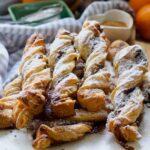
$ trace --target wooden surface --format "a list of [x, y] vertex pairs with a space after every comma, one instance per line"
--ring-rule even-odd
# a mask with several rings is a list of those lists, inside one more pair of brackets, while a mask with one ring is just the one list
[[148, 58], [149, 64], [149, 71], [150, 69], [150, 42], [148, 42], [136, 41], [136, 43], [140, 45], [144, 48]]

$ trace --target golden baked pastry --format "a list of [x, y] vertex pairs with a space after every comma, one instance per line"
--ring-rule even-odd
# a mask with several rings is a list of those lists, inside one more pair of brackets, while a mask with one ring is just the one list
[[49, 85], [51, 80], [50, 74], [50, 70], [48, 67], [48, 62], [45, 53], [45, 44], [43, 39], [41, 35], [39, 34], [35, 34], [31, 36], [31, 37], [28, 41], [23, 53], [23, 58], [22, 56], [21, 64], [19, 70], [20, 75], [13, 81], [9, 84], [6, 87], [4, 91], [6, 97], [2, 98], [0, 102], [0, 107], [2, 108], [0, 114], [2, 115], [0, 115], [3, 120], [3, 121], [0, 126], [3, 127], [7, 127], [12, 126], [13, 123], [17, 128], [21, 128], [25, 127], [32, 118], [33, 116], [38, 114], [42, 112], [46, 99], [45, 97], [46, 89]]
[[75, 99], [73, 99], [74, 95], [76, 95], [77, 89], [77, 85], [79, 81], [77, 77], [72, 73], [66, 75], [59, 83], [55, 85], [53, 92], [52, 90], [51, 101], [51, 108], [54, 116], [60, 118], [67, 117], [71, 116], [75, 114], [74, 108], [75, 104]]
[[44, 39], [43, 41], [43, 36], [40, 34], [36, 34], [36, 33], [32, 35], [31, 36], [28, 40], [24, 49], [21, 63], [19, 69], [19, 71], [22, 75], [22, 67], [24, 66], [24, 62], [25, 63], [33, 57], [35, 57], [36, 54], [40, 55], [40, 54], [42, 55], [46, 53], [45, 44]]
[[18, 77], [17, 77], [12, 81], [6, 85], [3, 91], [3, 95], [6, 96], [8, 96], [16, 94], [20, 92], [22, 87], [22, 78], [20, 74]]
[[106, 96], [104, 91], [108, 90], [109, 88], [109, 81], [110, 75], [108, 72], [101, 70], [104, 68], [105, 62], [107, 55], [106, 50], [108, 46], [107, 41], [105, 37], [101, 32], [100, 25], [101, 24], [95, 21], [88, 21], [83, 24], [83, 25], [82, 29], [79, 34], [76, 38], [75, 43], [77, 46], [77, 50], [79, 51], [80, 55], [86, 62], [85, 64], [84, 81], [82, 85], [79, 89], [77, 94], [78, 100], [82, 108], [86, 109], [89, 111], [98, 111], [101, 109], [105, 108], [105, 102]]
[[59, 59], [63, 56], [68, 54], [73, 53], [75, 52], [74, 45], [73, 47], [74, 34], [73, 34], [66, 30], [62, 29], [60, 30], [59, 30], [54, 41], [51, 43], [50, 48], [50, 52], [48, 57], [49, 65], [51, 69], [54, 69], [55, 65]]
[[108, 57], [107, 55], [108, 60], [112, 61], [114, 57], [116, 54], [117, 53], [122, 49], [129, 46], [125, 41], [119, 40], [117, 40], [113, 42], [109, 45], [107, 52], [108, 52]]
[[81, 107], [89, 111], [100, 111], [101, 109], [105, 109], [106, 104], [105, 102], [106, 98], [105, 91], [106, 93], [109, 89], [109, 82], [110, 74], [106, 71], [99, 70], [101, 71], [98, 72], [86, 79], [85, 80], [83, 84], [79, 89], [77, 94], [79, 103], [80, 103]]
[[114, 133], [114, 134], [118, 140], [125, 141], [134, 141], [141, 137], [137, 127], [136, 122], [138, 119], [143, 110], [143, 105], [144, 97], [139, 87], [143, 81], [143, 79], [144, 75], [147, 70], [147, 60], [145, 56], [142, 48], [138, 45], [132, 45], [134, 46], [129, 46], [121, 50], [114, 56], [113, 63], [116, 73], [118, 76], [117, 83], [116, 87], [112, 93], [112, 102], [114, 106], [114, 111], [110, 113], [107, 122], [107, 127], [110, 132]]
[[9, 128], [7, 127], [12, 127], [14, 124], [12, 116], [12, 112], [14, 107], [16, 104], [17, 99], [20, 99], [20, 94], [13, 94], [15, 95], [11, 95], [1, 98], [0, 101], [0, 121], [1, 119], [0, 125], [0, 129]]
[[53, 70], [52, 76], [53, 78], [53, 82], [51, 96], [51, 108], [54, 116], [59, 118], [66, 117], [73, 115], [75, 114], [74, 108], [75, 102], [74, 95], [76, 95], [77, 87], [77, 85], [79, 81], [78, 77], [73, 73], [73, 69], [75, 68], [75, 63], [78, 57], [78, 54], [77, 54], [73, 45], [73, 41], [74, 37], [69, 31], [64, 30], [60, 30], [57, 35], [56, 38], [52, 44], [51, 43], [49, 58], [49, 66], [54, 69]]
[[4, 97], [1, 99], [0, 100], [0, 120], [1, 120], [0, 124], [0, 128], [5, 128], [12, 127], [14, 123], [13, 124], [12, 114], [13, 108], [16, 104], [17, 99], [20, 99], [20, 93], [22, 85], [22, 78], [20, 75], [11, 82], [5, 86], [3, 93]]
[[99, 50], [103, 47], [107, 47], [108, 43], [108, 41], [104, 34], [102, 32], [100, 27], [100, 23], [95, 21], [85, 21], [85, 23], [83, 25], [82, 29], [79, 33], [75, 38], [75, 46], [77, 50], [80, 54], [81, 58], [86, 61], [90, 54], [95, 50]]
[[126, 70], [128, 70], [134, 66], [139, 65], [147, 68], [148, 64], [147, 59], [144, 53], [144, 51], [141, 46], [137, 45], [132, 45], [134, 46], [129, 46], [119, 51], [115, 56], [113, 62], [113, 64], [116, 74], [119, 75]]
[[141, 46], [137, 45], [129, 46], [126, 42], [119, 40], [110, 43], [103, 32], [100, 27], [100, 23], [95, 21], [86, 21], [78, 35], [63, 29], [59, 30], [54, 41], [50, 44], [50, 51], [48, 55], [46, 49], [46, 45], [43, 38], [40, 34], [33, 34], [28, 40], [24, 49], [22, 58], [19, 70], [18, 77], [8, 84], [4, 90], [4, 97], [0, 99], [0, 129], [11, 127], [32, 129], [32, 132], [36, 133], [33, 143], [33, 147], [36, 149], [43, 149], [55, 144], [73, 141], [79, 139], [89, 132], [94, 131], [100, 121], [107, 121], [107, 129], [114, 134], [117, 139], [123, 141], [135, 141], [141, 136], [138, 130], [137, 122], [144, 109], [143, 104], [145, 91], [149, 98], [149, 73], [146, 73], [148, 64], [147, 59]]
[[97, 112], [91, 112], [81, 109], [76, 109], [75, 111], [75, 115], [68, 118], [67, 119], [67, 120], [79, 122], [92, 122], [105, 121], [107, 117], [108, 113], [106, 110], [102, 110]]
[[138, 88], [136, 88], [132, 91], [127, 93], [124, 91], [117, 91], [113, 99], [113, 103], [115, 107], [114, 111], [111, 113], [109, 115], [107, 122], [107, 127], [111, 133], [112, 132], [113, 132], [117, 139], [123, 141], [134, 141], [141, 137], [137, 127], [136, 122], [143, 110], [143, 102], [144, 98], [140, 89]]
[[145, 104], [146, 102], [149, 106], [150, 100], [150, 72], [148, 72], [144, 75], [143, 82], [143, 83], [141, 87], [144, 97]]
[[53, 144], [72, 141], [76, 140], [84, 136], [86, 132], [87, 133], [90, 132], [92, 128], [90, 127], [92, 126], [82, 123], [78, 123], [80, 124], [69, 125], [63, 126], [49, 127], [46, 125], [42, 124], [38, 130], [36, 136], [36, 138], [33, 143], [33, 147], [36, 149], [42, 149], [46, 148], [52, 144]]
[[28, 42], [27, 41], [27, 46], [25, 47], [23, 56], [21, 61], [20, 70], [19, 70], [21, 75], [23, 79], [22, 84], [22, 89], [21, 96], [22, 94], [21, 100], [17, 100], [16, 104], [13, 109], [13, 120], [17, 128], [21, 128], [25, 127], [28, 123], [33, 117], [33, 116], [38, 114], [42, 112], [46, 99], [45, 97], [46, 89], [49, 85], [51, 80], [50, 72], [50, 68], [48, 68], [48, 62], [45, 53], [45, 44], [43, 39], [41, 35], [39, 34], [35, 34], [37, 35], [32, 35]]

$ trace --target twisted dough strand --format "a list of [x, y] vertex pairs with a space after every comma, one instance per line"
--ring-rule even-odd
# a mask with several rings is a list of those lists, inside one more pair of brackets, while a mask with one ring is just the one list
[[78, 77], [73, 73], [72, 74], [74, 67], [75, 69], [75, 62], [78, 57], [78, 54], [76, 53], [73, 45], [74, 35], [72, 34], [68, 31], [64, 30], [60, 30], [57, 35], [53, 43], [51, 44], [49, 58], [49, 64], [52, 69], [53, 67], [53, 81], [51, 97], [51, 108], [54, 116], [60, 118], [67, 117], [75, 114], [74, 108], [75, 102], [74, 98], [73, 98], [76, 93], [77, 89], [77, 85], [79, 81]]
[[142, 94], [142, 92], [138, 86], [143, 82], [143, 77], [145, 73], [147, 70], [147, 60], [145, 56], [142, 48], [138, 45], [132, 45], [134, 46], [129, 46], [117, 52], [117, 53], [114, 58], [113, 63], [116, 73], [118, 77], [117, 84], [117, 86], [112, 93], [112, 102], [114, 106], [114, 110], [109, 116], [107, 122], [107, 127], [110, 132], [114, 133], [117, 139], [121, 140], [130, 141], [134, 141], [141, 137], [140, 133], [138, 132], [138, 128], [136, 124], [136, 122], [143, 110], [143, 103], [144, 97]]
[[36, 149], [42, 149], [46, 148], [50, 145], [55, 143], [66, 142], [73, 141], [82, 137], [83, 137], [84, 134], [90, 132], [91, 130], [91, 126], [86, 124], [80, 123], [79, 124], [71, 125], [61, 126], [53, 127], [51, 128], [43, 124], [44, 125], [41, 125], [37, 132], [36, 138], [33, 143], [33, 147]]
[[76, 38], [75, 42], [77, 46], [77, 50], [78, 50], [82, 58], [86, 61], [85, 66], [84, 81], [82, 85], [79, 89], [77, 94], [78, 100], [82, 108], [86, 109], [89, 111], [98, 111], [104, 108], [105, 108], [105, 104], [106, 94], [105, 96], [106, 88], [108, 91], [109, 87], [109, 82], [110, 74], [106, 71], [101, 69], [105, 68], [104, 67], [107, 54], [106, 50], [108, 45], [107, 40], [103, 34], [101, 32], [100, 25], [98, 22], [94, 21], [86, 21], [83, 26], [82, 30], [81, 31]]
[[20, 94], [19, 94], [21, 90], [22, 86], [22, 78], [23, 77], [19, 76], [16, 78], [5, 87], [3, 92], [4, 96], [1, 100], [0, 98], [0, 120], [1, 120], [0, 124], [0, 128], [5, 128], [13, 126], [12, 111], [14, 106], [15, 106], [17, 99], [21, 98], [20, 97]]
[[6, 85], [3, 91], [3, 95], [6, 96], [8, 96], [16, 94], [20, 92], [22, 88], [22, 78], [20, 74], [19, 76], [18, 76], [12, 81], [8, 84]]
[[28, 41], [26, 47], [25, 47], [19, 71], [22, 76], [23, 81], [22, 82], [22, 91], [20, 92], [21, 96], [19, 100], [17, 99], [16, 103], [13, 109], [13, 121], [15, 124], [17, 128], [24, 128], [33, 117], [41, 112], [42, 112], [46, 99], [45, 98], [45, 91], [51, 80], [50, 74], [50, 70], [48, 67], [47, 63], [47, 59], [45, 55], [45, 44], [43, 39], [41, 35], [37, 34], [35, 34], [31, 36], [31, 37]]

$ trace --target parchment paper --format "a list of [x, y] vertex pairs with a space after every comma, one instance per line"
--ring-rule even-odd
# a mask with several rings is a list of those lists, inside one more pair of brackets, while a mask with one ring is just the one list
[[[124, 150], [124, 148], [123, 148], [118, 144], [113, 135], [104, 129], [100, 132], [95, 134], [87, 135], [84, 138], [77, 141], [65, 144], [62, 144], [58, 146], [54, 146], [46, 150]], [[1, 131], [0, 134], [0, 150], [33, 150], [32, 145], [32, 137], [30, 133], [25, 130], [8, 130], [6, 131]], [[138, 141], [134, 143], [129, 143], [129, 145], [132, 145], [135, 149], [136, 150], [150, 150], [150, 108], [145, 107], [145, 109], [143, 119], [140, 125], [140, 133], [142, 134], [142, 138]]]

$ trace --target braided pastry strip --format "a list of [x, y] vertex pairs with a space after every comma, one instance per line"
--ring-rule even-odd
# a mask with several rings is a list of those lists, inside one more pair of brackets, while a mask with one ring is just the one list
[[105, 121], [107, 118], [108, 114], [106, 110], [102, 110], [97, 112], [91, 112], [81, 109], [75, 109], [75, 115], [68, 118], [66, 120], [77, 122], [96, 122]]
[[78, 56], [78, 54], [76, 53], [73, 45], [74, 35], [69, 32], [65, 30], [60, 30], [57, 35], [53, 43], [51, 44], [49, 58], [49, 64], [52, 69], [53, 67], [53, 83], [51, 93], [51, 108], [54, 116], [60, 118], [67, 117], [75, 114], [74, 108], [75, 102], [74, 98], [73, 98], [76, 94], [77, 89], [77, 85], [79, 81], [78, 77], [73, 73], [72, 74], [74, 67], [75, 69], [75, 62]]
[[89, 111], [100, 111], [101, 109], [105, 109], [105, 101], [106, 97], [105, 93], [109, 88], [109, 82], [110, 74], [108, 72], [104, 71], [100, 71], [93, 75], [92, 75], [84, 81], [83, 85], [80, 87], [77, 94], [79, 103], [80, 103], [81, 107], [87, 109]]
[[46, 125], [42, 124], [38, 130], [36, 136], [36, 138], [33, 143], [33, 147], [36, 149], [42, 149], [46, 148], [52, 144], [53, 144], [72, 141], [76, 140], [84, 136], [85, 133], [91, 132], [91, 126], [83, 123], [79, 123], [79, 124], [70, 125], [60, 126], [53, 127], [51, 128]]
[[[77, 88], [76, 84], [78, 83], [77, 77], [72, 73], [70, 72], [74, 69], [75, 63], [71, 61], [71, 65], [68, 64], [73, 57], [74, 55], [75, 50], [72, 51], [72, 42], [69, 43], [68, 41], [70, 38], [65, 32], [65, 36], [61, 30], [57, 36], [57, 37], [54, 42], [51, 46], [51, 52], [49, 56], [49, 63], [51, 68], [54, 68], [53, 75], [53, 89], [51, 98], [52, 104], [51, 102], [53, 113], [58, 117], [68, 117], [70, 118], [66, 118], [66, 120], [79, 122], [82, 121], [84, 122], [89, 121], [100, 121], [105, 120], [107, 116], [107, 111], [88, 112], [84, 110], [78, 109], [79, 110], [74, 110], [74, 105], [70, 106], [71, 105], [69, 101], [68, 96], [75, 95], [76, 95]], [[48, 127], [49, 126], [43, 124], [39, 127], [35, 141], [33, 142], [33, 146], [38, 149], [47, 147], [51, 144], [59, 142], [70, 141], [74, 140], [79, 138], [82, 132], [82, 136], [87, 132], [91, 132], [91, 128], [89, 125], [83, 124], [78, 124], [62, 126], [52, 127], [54, 128]], [[101, 46], [100, 50], [97, 48], [95, 48], [95, 54], [93, 53], [89, 59], [95, 68], [95, 71], [87, 62], [87, 73], [89, 77], [88, 80], [85, 80], [84, 85], [87, 88], [92, 86], [93, 88], [98, 86], [100, 89], [98, 90], [103, 92], [101, 89], [107, 90], [109, 86], [107, 83], [109, 77], [109, 73], [105, 71], [102, 71], [96, 72], [100, 69], [96, 66], [100, 64], [104, 66], [104, 61], [106, 57], [106, 55], [104, 52], [106, 48], [104, 43], [103, 46]], [[56, 103], [58, 105], [54, 105], [54, 99], [60, 99], [61, 96], [61, 101]], [[93, 60], [95, 55], [96, 56], [99, 54], [104, 54], [102, 58], [102, 56], [98, 57], [96, 57], [96, 61]], [[69, 117], [71, 115], [74, 114], [74, 111], [77, 113], [74, 116]], [[65, 64], [62, 68], [62, 62], [67, 64]], [[61, 133], [60, 137], [59, 135], [58, 128]], [[91, 85], [92, 80], [96, 81]], [[55, 43], [57, 43], [57, 42], [62, 44], [59, 45]], [[64, 106], [64, 101], [66, 104], [66, 106]], [[76, 129], [77, 130], [72, 130], [72, 128]], [[56, 134], [56, 137], [52, 136]], [[66, 61], [64, 61], [66, 56]], [[59, 58], [58, 60], [55, 58]], [[93, 94], [91, 97], [94, 96]], [[63, 56], [60, 55], [63, 54]], [[99, 46], [98, 44], [97, 47]], [[65, 77], [60, 77], [63, 76]], [[63, 130], [64, 132], [61, 131]]]
[[129, 46], [125, 41], [119, 40], [115, 40], [117, 41], [112, 42], [109, 47], [107, 51], [108, 53], [108, 57], [107, 55], [108, 60], [113, 61], [113, 59], [118, 52], [122, 49]]
[[54, 69], [55, 65], [60, 58], [64, 55], [71, 54], [69, 53], [73, 53], [75, 52], [73, 44], [73, 42], [75, 34], [71, 33], [68, 31], [64, 29], [60, 29], [62, 30], [59, 30], [53, 42], [51, 43], [50, 48], [50, 52], [48, 57], [49, 61], [49, 64], [50, 68]]
[[48, 65], [47, 59], [45, 55], [45, 44], [43, 39], [41, 35], [37, 34], [35, 34], [31, 36], [31, 37], [28, 41], [26, 47], [25, 47], [19, 71], [22, 76], [23, 81], [22, 82], [22, 90], [20, 99], [16, 101], [16, 103], [13, 109], [13, 121], [15, 124], [17, 128], [24, 128], [33, 117], [41, 112], [42, 112], [46, 99], [45, 98], [45, 92], [51, 80], [50, 73], [50, 68], [49, 70], [47, 63]]
[[27, 41], [26, 45], [24, 49], [21, 63], [19, 69], [20, 74], [22, 74], [22, 67], [23, 67], [25, 62], [26, 62], [35, 55], [37, 54], [41, 55], [40, 54], [42, 55], [46, 53], [45, 45], [45, 41], [43, 39], [42, 35], [38, 34], [34, 33], [36, 34], [31, 35], [31, 36]]
[[100, 23], [95, 21], [85, 21], [83, 25], [82, 29], [79, 33], [75, 38], [75, 46], [79, 53], [81, 57], [85, 62], [89, 56], [95, 49], [97, 50], [101, 50], [101, 49], [104, 45], [104, 48], [105, 46], [106, 48], [109, 43], [109, 42], [103, 33], [101, 32]]
[[[36, 138], [33, 142], [33, 144], [32, 144], [35, 149], [43, 149], [48, 147], [53, 144], [61, 143], [66, 142], [73, 141], [78, 139], [85, 135], [86, 133], [91, 132], [92, 128], [92, 126], [87, 124], [86, 123], [86, 122], [95, 121], [95, 122], [100, 121], [105, 121], [107, 117], [107, 111], [103, 110], [104, 111], [94, 112], [90, 112], [83, 110], [79, 109], [75, 109], [75, 115], [65, 119], [61, 120], [55, 119], [49, 122], [46, 122], [46, 124], [43, 123], [45, 122], [41, 122], [39, 127], [36, 133]], [[76, 124], [73, 124], [73, 122], [76, 122]], [[71, 124], [72, 125], [67, 125], [67, 124]], [[82, 123], [80, 123], [81, 121]], [[84, 121], [85, 123], [83, 123]]]
[[0, 124], [0, 128], [5, 128], [13, 126], [12, 112], [14, 105], [15, 107], [16, 101], [16, 100], [20, 98], [20, 96], [19, 92], [21, 91], [22, 82], [22, 78], [23, 77], [19, 76], [18, 77], [13, 80], [13, 81], [6, 85], [6, 87], [5, 87], [3, 92], [4, 96], [1, 100], [0, 98], [0, 120], [1, 120]]
[[12, 81], [8, 84], [6, 85], [3, 91], [3, 95], [5, 96], [9, 96], [12, 95], [17, 94], [21, 91], [22, 85], [22, 78], [20, 75], [18, 76]]
[[13, 94], [15, 95], [10, 95], [2, 98], [1, 100], [0, 98], [0, 121], [1, 119], [0, 124], [0, 129], [11, 127], [12, 127], [14, 123], [13, 121], [12, 114], [13, 108], [16, 104], [17, 99], [20, 99], [21, 95], [20, 97], [20, 94]]
[[140, 133], [138, 132], [138, 128], [136, 124], [136, 122], [143, 110], [143, 103], [144, 97], [142, 93], [142, 92], [138, 86], [143, 82], [143, 77], [145, 73], [147, 70], [147, 66], [148, 64], [142, 48], [138, 45], [132, 45], [134, 46], [129, 46], [117, 52], [117, 53], [114, 58], [113, 63], [116, 73], [118, 77], [117, 84], [117, 86], [112, 93], [112, 102], [114, 106], [114, 110], [109, 116], [107, 122], [107, 127], [110, 132], [114, 133], [114, 134], [118, 140], [127, 141], [134, 141], [141, 137]]
[[142, 87], [142, 91], [144, 96], [144, 101], [148, 106], [150, 102], [150, 71], [148, 72], [144, 75], [143, 83], [141, 89]]
[[84, 81], [82, 85], [79, 89], [77, 93], [78, 100], [82, 108], [86, 109], [89, 111], [98, 111], [101, 109], [105, 108], [105, 100], [106, 96], [105, 93], [109, 88], [109, 82], [110, 74], [106, 71], [102, 70], [104, 67], [107, 54], [106, 50], [108, 45], [107, 43], [107, 39], [105, 37], [101, 32], [100, 25], [98, 22], [94, 21], [86, 21], [83, 26], [82, 30], [76, 38], [75, 42], [77, 46], [77, 50], [78, 50], [82, 58], [86, 61], [85, 66]]

